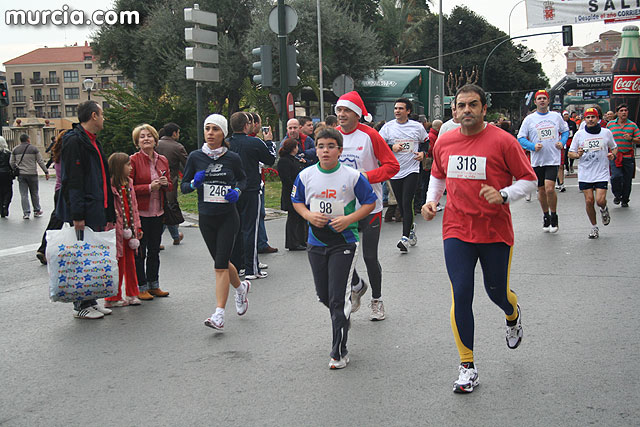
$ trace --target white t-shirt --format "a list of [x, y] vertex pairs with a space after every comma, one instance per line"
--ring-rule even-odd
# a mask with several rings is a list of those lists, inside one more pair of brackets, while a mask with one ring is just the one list
[[459, 128], [462, 124], [454, 122], [452, 118], [442, 125], [439, 131], [438, 136], [444, 135], [446, 133], [451, 130]]
[[585, 129], [577, 131], [569, 149], [570, 152], [577, 152], [580, 147], [585, 151], [579, 161], [578, 176], [578, 181], [587, 183], [602, 182], [607, 182], [609, 179], [609, 161], [607, 156], [609, 151], [618, 148], [610, 130], [602, 127], [599, 134], [590, 134]]
[[569, 131], [569, 127], [560, 114], [556, 112], [549, 112], [542, 114], [536, 111], [525, 118], [521, 126], [518, 134], [518, 138], [524, 137], [533, 144], [542, 143], [542, 147], [539, 151], [531, 150], [531, 163], [533, 167], [542, 166], [549, 166], [560, 165], [561, 159], [561, 150], [556, 148], [555, 144], [560, 141], [560, 135], [566, 131]]
[[379, 132], [388, 144], [401, 144], [403, 148], [400, 152], [393, 152], [400, 165], [400, 171], [390, 179], [401, 179], [412, 173], [419, 173], [420, 169], [420, 162], [414, 159], [415, 155], [419, 152], [419, 144], [428, 139], [428, 134], [424, 128], [419, 122], [411, 120], [401, 124], [396, 119], [386, 123]]

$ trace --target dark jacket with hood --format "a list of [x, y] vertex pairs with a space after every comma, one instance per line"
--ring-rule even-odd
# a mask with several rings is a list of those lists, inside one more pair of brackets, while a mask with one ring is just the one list
[[[111, 188], [107, 158], [99, 141], [96, 140], [96, 149], [81, 124], [74, 124], [73, 129], [64, 135], [61, 156], [61, 188], [60, 199], [56, 209], [56, 216], [66, 222], [71, 222], [75, 220], [85, 220], [85, 225], [96, 231], [102, 231], [108, 222], [115, 222], [115, 216], [113, 194]], [[102, 166], [104, 166], [104, 177], [102, 171]], [[105, 192], [107, 198], [105, 207]]]

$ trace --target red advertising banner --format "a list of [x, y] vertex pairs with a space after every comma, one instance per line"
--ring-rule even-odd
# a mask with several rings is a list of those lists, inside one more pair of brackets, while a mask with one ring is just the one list
[[640, 76], [636, 75], [619, 75], [614, 77], [613, 88], [612, 95], [640, 95]]

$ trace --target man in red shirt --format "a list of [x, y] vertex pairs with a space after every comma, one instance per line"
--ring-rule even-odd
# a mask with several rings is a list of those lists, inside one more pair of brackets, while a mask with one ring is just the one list
[[520, 309], [516, 295], [509, 287], [510, 262], [514, 237], [509, 204], [535, 190], [537, 178], [519, 143], [512, 135], [494, 126], [487, 126], [483, 119], [487, 110], [485, 93], [479, 86], [466, 85], [458, 90], [454, 99], [460, 128], [440, 135], [433, 151], [433, 162], [427, 200], [422, 209], [422, 215], [428, 221], [436, 216], [438, 201], [447, 188], [447, 204], [443, 220], [443, 232], [445, 261], [452, 288], [451, 324], [461, 361], [458, 380], [454, 382], [453, 391], [459, 393], [470, 393], [479, 382], [473, 354], [474, 324], [472, 306], [474, 290], [474, 270], [479, 258], [483, 271], [486, 291], [493, 302], [503, 310], [506, 318], [506, 340], [509, 348], [514, 349], [519, 346], [523, 335], [520, 320]]

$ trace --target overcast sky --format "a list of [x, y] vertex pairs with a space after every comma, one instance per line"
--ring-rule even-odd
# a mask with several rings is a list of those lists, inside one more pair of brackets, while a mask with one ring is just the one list
[[[46, 0], [23, 0], [19, 2], [2, 0], [0, 7], [2, 15], [0, 26], [0, 64], [37, 48], [46, 46], [51, 47], [59, 47], [76, 43], [83, 44], [85, 40], [90, 40], [90, 35], [97, 27], [84, 26], [76, 27], [72, 25], [54, 26], [50, 24], [46, 26], [7, 26], [5, 21], [6, 11], [19, 8], [23, 10], [63, 10], [63, 6], [67, 5], [69, 11], [81, 9], [88, 17], [94, 10], [110, 10], [113, 0], [92, 0], [91, 2], [75, 0], [64, 1]], [[483, 17], [491, 24], [509, 33], [509, 16], [512, 9], [511, 23], [511, 35], [516, 36], [553, 31], [560, 31], [561, 27], [550, 27], [526, 30], [526, 10], [524, 2], [517, 0], [443, 0], [443, 12], [448, 15], [456, 5], [465, 5]], [[529, 37], [522, 43], [536, 51], [536, 57], [543, 65], [544, 70], [551, 81], [552, 86], [561, 77], [566, 66], [566, 61], [563, 53], [567, 48], [562, 48], [560, 35], [550, 36]], [[579, 46], [596, 41], [599, 34], [610, 29], [620, 31], [626, 24], [588, 23], [573, 26], [574, 45]], [[558, 54], [552, 55], [547, 47], [552, 41], [552, 37], [556, 38], [561, 48]], [[432, 11], [438, 12], [438, 0], [433, 0]], [[474, 31], [462, 23], [460, 27], [462, 31]], [[436, 56], [438, 52], [425, 52], [425, 57]], [[562, 72], [558, 78], [552, 77], [558, 70]], [[638, 26], [639, 20], [631, 23]], [[0, 65], [0, 69], [4, 70], [4, 66]], [[445, 29], [446, 32], [454, 29]]]

